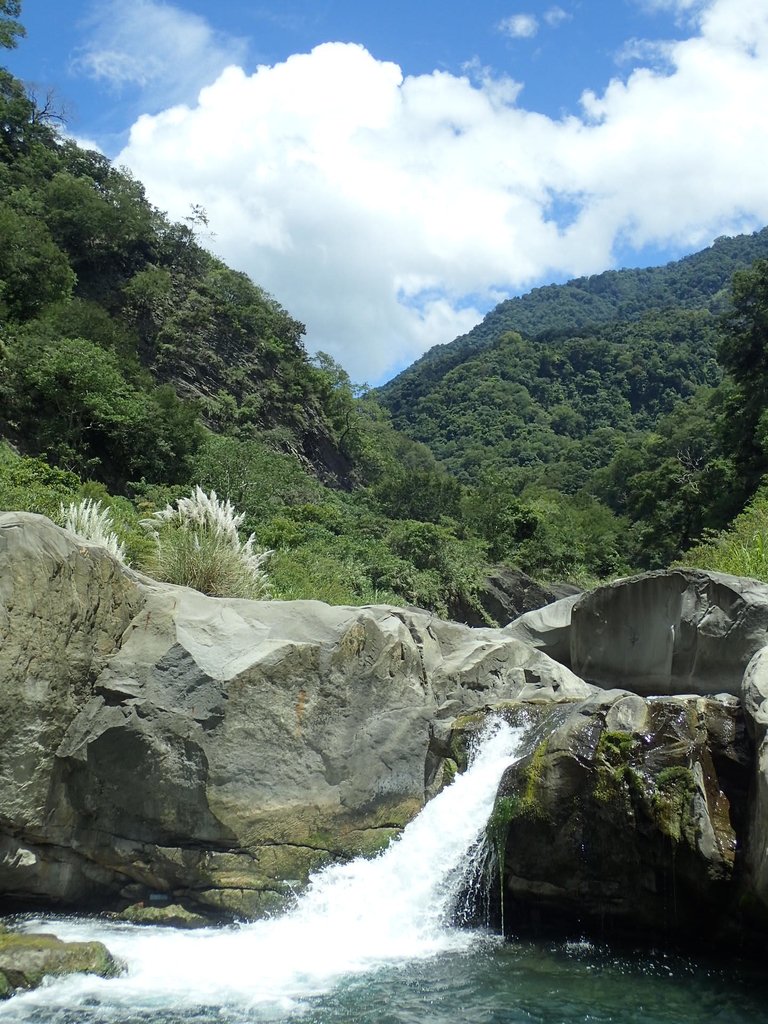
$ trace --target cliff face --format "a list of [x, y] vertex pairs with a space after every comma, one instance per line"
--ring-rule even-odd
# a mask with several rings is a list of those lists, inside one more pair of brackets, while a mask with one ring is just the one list
[[[109, 908], [165, 900], [208, 913], [257, 915], [280, 905], [323, 862], [380, 850], [457, 768], [465, 736], [490, 707], [534, 723], [529, 754], [506, 773], [490, 827], [492, 841], [503, 856], [507, 899], [523, 912], [619, 918], [695, 929], [699, 907], [734, 923], [748, 902], [761, 923], [768, 907], [768, 878], [762, 841], [768, 819], [763, 700], [768, 588], [713, 574], [671, 572], [630, 580], [529, 613], [505, 629], [473, 629], [420, 612], [386, 607], [330, 607], [317, 602], [257, 602], [217, 599], [143, 578], [39, 516], [10, 513], [0, 516], [0, 885], [9, 905]], [[747, 664], [746, 716], [736, 692]], [[581, 666], [591, 681], [581, 680], [564, 662]], [[680, 899], [672, 922], [670, 892]]]

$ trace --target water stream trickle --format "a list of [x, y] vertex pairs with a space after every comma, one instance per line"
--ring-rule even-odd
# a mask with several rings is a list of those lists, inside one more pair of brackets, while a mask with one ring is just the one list
[[[0, 1008], [0, 1019], [23, 1022], [86, 1020], [96, 1022], [184, 1019], [185, 1008], [240, 1006], [243, 1012], [257, 1011], [260, 1019], [278, 1020], [303, 1008], [307, 1001], [362, 973], [464, 951], [488, 939], [480, 933], [451, 926], [452, 907], [472, 868], [472, 857], [479, 849], [501, 775], [514, 758], [524, 732], [497, 720], [484, 734], [468, 770], [431, 801], [395, 842], [376, 858], [332, 866], [317, 874], [293, 910], [281, 917], [238, 927], [193, 931], [140, 927], [75, 918], [28, 922], [27, 931], [50, 930], [64, 939], [100, 939], [129, 966], [125, 977], [109, 980], [79, 975], [15, 998]], [[222, 1012], [220, 1020], [235, 1019]]]

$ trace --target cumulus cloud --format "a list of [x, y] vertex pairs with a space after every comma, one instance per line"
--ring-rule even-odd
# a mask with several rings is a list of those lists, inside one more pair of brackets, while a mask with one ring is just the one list
[[512, 38], [529, 38], [535, 36], [538, 30], [538, 21], [536, 17], [532, 15], [524, 13], [519, 13], [507, 17], [501, 20], [498, 25], [499, 31]]
[[204, 18], [159, 0], [108, 0], [95, 6], [86, 24], [88, 39], [72, 61], [72, 70], [108, 84], [117, 89], [131, 85], [172, 102], [194, 97], [199, 87], [214, 80], [227, 65], [244, 61], [247, 46], [245, 41], [213, 30]]
[[328, 43], [252, 73], [230, 66], [190, 104], [139, 118], [118, 161], [131, 167], [146, 185], [153, 202], [180, 218], [197, 202], [207, 209], [217, 251], [251, 276], [308, 325], [308, 347], [330, 351], [358, 381], [377, 382], [430, 347], [466, 331], [495, 301], [553, 276], [598, 272], [611, 264], [617, 246], [675, 245], [685, 249], [705, 244], [718, 234], [756, 228], [768, 222], [768, 116], [763, 99], [768, 93], [768, 10], [741, 0], [713, 0], [700, 14], [690, 38], [669, 44], [664, 69], [641, 66], [582, 97], [581, 115], [555, 120], [519, 106], [519, 84], [487, 73], [459, 76], [440, 71], [411, 77], [354, 44]]

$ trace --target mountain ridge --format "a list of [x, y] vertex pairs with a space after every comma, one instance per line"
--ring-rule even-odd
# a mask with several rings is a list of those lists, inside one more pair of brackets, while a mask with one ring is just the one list
[[[549, 284], [534, 288], [523, 295], [504, 300], [487, 313], [482, 321], [465, 334], [443, 344], [436, 345], [376, 391], [388, 406], [387, 396], [396, 393], [400, 384], [421, 371], [436, 380], [475, 352], [491, 344], [494, 338], [507, 331], [517, 331], [525, 337], [537, 337], [545, 331], [582, 328], [616, 319], [637, 319], [651, 310], [668, 308], [672, 305], [685, 308], [708, 308], [713, 312], [721, 311], [732, 274], [760, 258], [768, 257], [768, 226], [749, 234], [720, 236], [708, 247], [666, 264], [641, 268], [623, 268], [575, 278], [561, 284]], [[618, 280], [625, 282], [649, 282], [652, 301], [632, 305], [626, 298], [623, 305], [609, 302]], [[662, 289], [668, 289], [670, 277], [687, 278], [687, 296], [673, 300]], [[551, 314], [553, 303], [561, 300], [568, 295], [568, 305], [555, 316]], [[537, 321], [531, 307], [542, 304], [551, 312], [546, 318], [540, 313]], [[566, 313], [570, 319], [567, 324], [563, 322]], [[705, 296], [710, 300], [702, 304], [701, 299]]]

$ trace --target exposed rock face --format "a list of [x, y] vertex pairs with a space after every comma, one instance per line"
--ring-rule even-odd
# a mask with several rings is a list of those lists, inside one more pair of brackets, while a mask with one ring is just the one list
[[541, 651], [566, 666], [570, 666], [571, 658], [571, 625], [574, 606], [583, 596], [577, 593], [562, 598], [544, 607], [525, 613], [504, 628], [504, 635], [517, 638]]
[[522, 571], [507, 565], [499, 565], [494, 567], [485, 579], [477, 597], [486, 619], [474, 608], [462, 605], [453, 609], [452, 614], [460, 621], [472, 626], [484, 627], [489, 619], [502, 627], [525, 614], [551, 604], [565, 597], [580, 593], [579, 589], [567, 584], [543, 584], [533, 579]]
[[41, 517], [11, 513], [0, 516], [0, 889], [9, 901], [144, 911], [171, 904], [168, 916], [216, 912], [254, 916], [276, 909], [312, 871], [327, 861], [379, 850], [462, 765], [461, 739], [490, 705], [543, 721], [532, 748], [505, 776], [490, 830], [505, 855], [505, 885], [511, 914], [545, 913], [696, 929], [704, 914], [726, 929], [750, 907], [762, 927], [768, 910], [768, 586], [716, 574], [677, 570], [634, 578], [530, 612], [503, 629], [472, 629], [414, 609], [330, 607], [317, 602], [254, 602], [208, 598], [188, 589], [157, 584], [116, 564], [102, 548], [82, 543]]
[[525, 756], [504, 774], [489, 829], [503, 866], [506, 917], [514, 931], [539, 914], [579, 921], [582, 926], [598, 923], [605, 932], [618, 926], [667, 932], [735, 928], [739, 887], [738, 837], [747, 834], [744, 813], [750, 780], [751, 749], [737, 699], [724, 695], [718, 698], [680, 697], [645, 700], [636, 695], [616, 690], [594, 695], [567, 708], [518, 703], [501, 710], [506, 717], [537, 716], [541, 723]]
[[424, 775], [429, 739], [438, 722], [491, 700], [541, 693], [558, 698], [583, 696], [592, 689], [545, 655], [498, 630], [476, 630], [403, 609], [329, 607], [317, 602], [284, 603], [210, 599], [188, 589], [156, 584], [118, 567], [101, 548], [83, 544], [40, 517], [10, 513], [0, 518], [0, 573], [3, 601], [0, 637], [0, 715], [4, 732], [0, 766], [0, 888], [11, 895], [77, 905], [113, 905], [160, 893], [193, 907], [252, 914], [271, 909], [285, 892], [330, 858], [376, 851], [419, 810], [434, 779]]
[[726, 692], [739, 695], [744, 672], [752, 656], [768, 642], [768, 585], [719, 573], [680, 569], [652, 573], [600, 587], [579, 599], [573, 607], [570, 635], [570, 663], [574, 672], [591, 682], [606, 686], [620, 685], [642, 694], [711, 693]]

